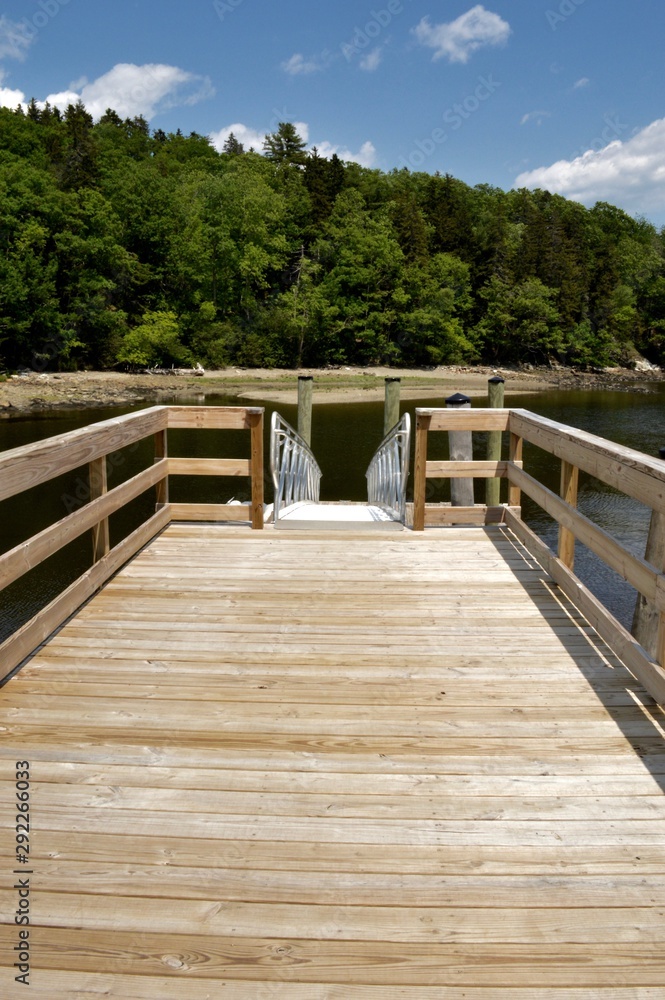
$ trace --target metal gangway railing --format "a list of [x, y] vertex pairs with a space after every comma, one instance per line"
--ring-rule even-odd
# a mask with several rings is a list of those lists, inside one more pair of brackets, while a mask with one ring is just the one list
[[274, 523], [278, 520], [280, 510], [295, 503], [303, 501], [318, 502], [320, 493], [321, 470], [310, 448], [296, 430], [275, 411], [271, 417], [270, 463], [274, 489]]
[[409, 470], [411, 423], [409, 414], [405, 413], [400, 420], [385, 437], [377, 449], [366, 473], [369, 504], [384, 508], [404, 522], [406, 513], [406, 492]]

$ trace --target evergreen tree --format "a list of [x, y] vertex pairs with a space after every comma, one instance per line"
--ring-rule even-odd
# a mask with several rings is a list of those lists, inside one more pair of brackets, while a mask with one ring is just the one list
[[425, 263], [429, 255], [429, 229], [423, 214], [418, 205], [415, 195], [409, 192], [405, 192], [398, 195], [392, 203], [392, 221], [396, 236], [406, 260], [410, 263]]
[[231, 132], [224, 143], [222, 152], [231, 155], [240, 155], [245, 152], [243, 144], [237, 139], [233, 132]]
[[97, 160], [98, 150], [93, 134], [93, 118], [80, 101], [75, 105], [69, 105], [65, 114], [65, 142], [64, 159], [61, 176], [63, 187], [76, 190], [82, 187], [91, 186], [96, 182], [98, 170]]
[[298, 134], [295, 125], [283, 122], [278, 125], [277, 131], [271, 134], [266, 134], [263, 147], [266, 158], [279, 166], [291, 165], [296, 166], [304, 166], [307, 159], [306, 144]]

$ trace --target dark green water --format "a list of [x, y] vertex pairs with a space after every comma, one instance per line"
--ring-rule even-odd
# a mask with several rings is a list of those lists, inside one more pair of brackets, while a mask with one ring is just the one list
[[[510, 406], [531, 409], [553, 419], [576, 426], [654, 456], [665, 443], [665, 386], [647, 391], [623, 392], [595, 391], [563, 391], [507, 397]], [[366, 500], [365, 470], [382, 435], [383, 403], [314, 404], [312, 446], [323, 472], [321, 495], [323, 500]], [[86, 534], [0, 595], [0, 638], [5, 638], [90, 566], [90, 538]], [[81, 505], [86, 499], [87, 470], [82, 468], [0, 505], [0, 551], [6, 551]], [[579, 508], [633, 551], [643, 555], [650, 514], [643, 506], [582, 474]], [[0, 452], [142, 407], [57, 412], [37, 418], [0, 422]], [[590, 553], [578, 545], [576, 568], [580, 576], [626, 626], [631, 624], [635, 593]], [[249, 449], [246, 432], [182, 431], [170, 433], [170, 454], [197, 457], [246, 457]], [[250, 498], [247, 480], [191, 477], [172, 480], [171, 499], [177, 502], [224, 502], [232, 497], [242, 500]], [[118, 485], [152, 463], [152, 441], [116, 453], [110, 461], [109, 488]], [[119, 540], [154, 511], [154, 491], [150, 491], [111, 519], [112, 542]], [[551, 488], [558, 491], [559, 463], [536, 448], [525, 447], [525, 468]], [[546, 516], [525, 498], [524, 517], [551, 546], [556, 546], [556, 528]], [[430, 457], [446, 457], [446, 435], [431, 435]], [[414, 412], [416, 406], [443, 405], [443, 400], [428, 399], [403, 401], [402, 411]], [[296, 424], [296, 406], [279, 405], [278, 409], [289, 422]], [[432, 500], [447, 499], [446, 485], [436, 483]], [[237, 400], [220, 396], [207, 401], [213, 405], [237, 405]], [[269, 417], [276, 405], [265, 401], [266, 415], [266, 457]], [[476, 458], [484, 457], [484, 437], [478, 434]], [[266, 478], [266, 500], [272, 499], [272, 486]], [[477, 483], [477, 500], [483, 500], [483, 483]], [[487, 401], [477, 397], [473, 405], [485, 405]]]

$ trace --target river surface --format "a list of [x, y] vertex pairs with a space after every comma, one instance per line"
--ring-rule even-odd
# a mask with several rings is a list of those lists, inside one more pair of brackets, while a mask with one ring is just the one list
[[[506, 397], [510, 407], [522, 407], [655, 456], [665, 444], [665, 385], [648, 386], [630, 392], [565, 390]], [[311, 445], [323, 472], [321, 500], [366, 500], [365, 471], [382, 436], [383, 403], [315, 404]], [[10, 634], [89, 567], [91, 544], [87, 533], [0, 594], [0, 640]], [[5, 551], [87, 502], [86, 469], [79, 469], [14, 499], [0, 503], [0, 551]], [[638, 555], [643, 555], [651, 511], [587, 476], [581, 474], [579, 508]], [[0, 452], [143, 407], [136, 407], [58, 411], [28, 419], [0, 421]], [[631, 625], [636, 593], [578, 543], [576, 559], [577, 573], [626, 627]], [[245, 432], [170, 431], [170, 454], [194, 457], [248, 457], [248, 437]], [[242, 500], [250, 498], [246, 479], [180, 478], [171, 482], [171, 499], [177, 502], [224, 502], [232, 497]], [[109, 487], [114, 487], [152, 462], [151, 440], [112, 455], [109, 472]], [[111, 541], [118, 541], [154, 511], [154, 491], [150, 491], [111, 519]], [[525, 468], [553, 490], [559, 491], [559, 462], [537, 449], [525, 446]], [[556, 546], [556, 525], [525, 497], [523, 512], [526, 520], [552, 547]], [[266, 463], [268, 419], [275, 408], [294, 426], [297, 420], [296, 407], [252, 400], [266, 408]], [[446, 457], [445, 435], [430, 435], [430, 458]], [[413, 414], [416, 406], [443, 406], [443, 400], [426, 399], [403, 401], [402, 410]], [[206, 399], [209, 405], [238, 405], [238, 399], [220, 396]], [[437, 490], [431, 500], [449, 499], [446, 483], [432, 483]], [[485, 458], [483, 435], [477, 435], [476, 458]], [[483, 483], [477, 483], [477, 499], [483, 501]], [[266, 500], [271, 500], [271, 485], [266, 483]], [[486, 400], [475, 398], [473, 406], [486, 405]]]

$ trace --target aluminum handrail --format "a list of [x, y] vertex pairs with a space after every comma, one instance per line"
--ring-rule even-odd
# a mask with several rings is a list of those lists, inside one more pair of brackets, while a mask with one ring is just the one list
[[406, 412], [400, 420], [385, 437], [379, 446], [366, 472], [368, 496], [368, 503], [386, 508], [404, 522], [406, 513], [406, 492], [409, 470], [411, 423], [410, 415]]
[[300, 501], [308, 501], [319, 502], [321, 471], [310, 448], [304, 440], [278, 412], [274, 411], [271, 418], [270, 453], [270, 465], [274, 488], [274, 522], [278, 520], [280, 509]]

